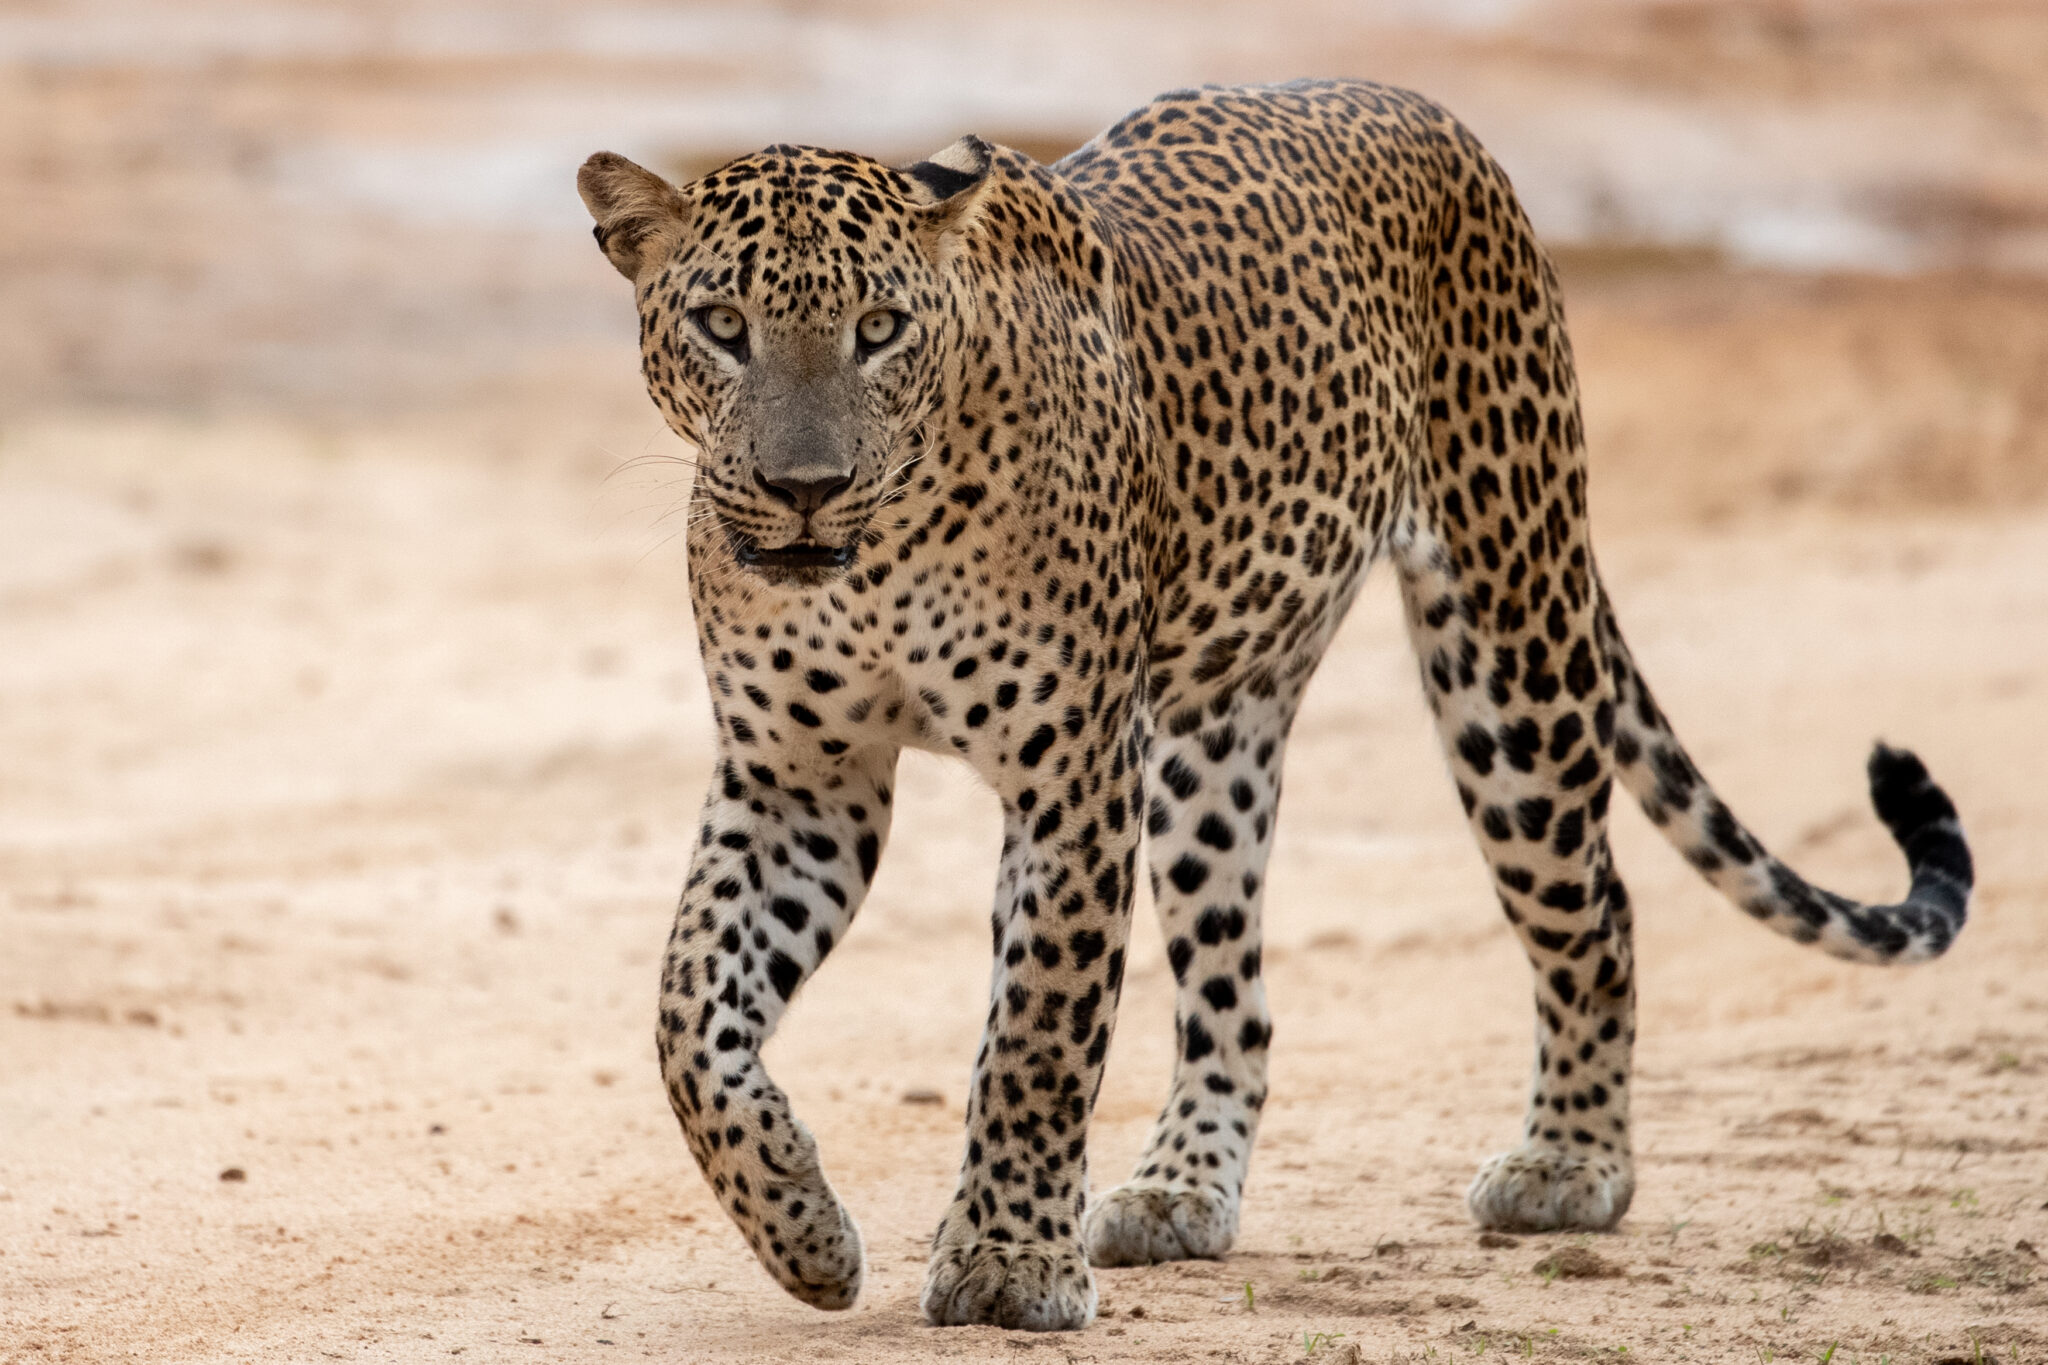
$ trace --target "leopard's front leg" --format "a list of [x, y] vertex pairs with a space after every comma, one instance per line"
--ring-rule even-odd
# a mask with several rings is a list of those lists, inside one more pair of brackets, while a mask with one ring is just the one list
[[1076, 737], [1046, 725], [994, 774], [1005, 801], [1006, 839], [992, 924], [995, 956], [991, 1005], [968, 1102], [966, 1154], [958, 1189], [935, 1234], [922, 1310], [935, 1325], [982, 1323], [1031, 1330], [1077, 1330], [1093, 1319], [1098, 1298], [1081, 1239], [1087, 1191], [1086, 1139], [1120, 995], [1141, 817], [1140, 738], [1128, 712], [1113, 706], [1100, 730], [1088, 726]]
[[724, 1207], [770, 1273], [796, 1297], [820, 1309], [844, 1309], [858, 1297], [863, 1267], [861, 1237], [825, 1178], [815, 1141], [763, 1067], [759, 1054], [795, 991], [843, 935], [866, 891], [888, 830], [896, 750], [876, 747], [808, 766], [727, 753], [715, 772], [696, 849], [664, 961], [657, 1043], [666, 1088], [692, 1153]]

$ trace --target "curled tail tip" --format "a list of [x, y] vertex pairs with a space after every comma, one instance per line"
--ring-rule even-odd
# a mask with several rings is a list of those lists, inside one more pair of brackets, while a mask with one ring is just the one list
[[1909, 797], [1923, 787], [1935, 787], [1925, 765], [1911, 750], [1890, 746], [1881, 739], [1874, 743], [1867, 765], [1867, 770], [1873, 801], [1882, 811], [1886, 805], [1902, 798]]
[[1880, 740], [1874, 745], [1868, 764], [1871, 798], [1876, 811], [1898, 841], [1913, 855], [1912, 841], [1946, 823], [1952, 827], [1945, 832], [1959, 846], [1963, 845], [1956, 807], [1941, 787], [1934, 782], [1923, 762], [1912, 751], [1890, 747]]
[[1942, 954], [1963, 926], [1974, 881], [1974, 863], [1954, 804], [1914, 753], [1878, 742], [1868, 762], [1873, 805], [1906, 856], [1914, 881], [1905, 909], [1918, 912], [1914, 948], [1903, 960], [1922, 960]]

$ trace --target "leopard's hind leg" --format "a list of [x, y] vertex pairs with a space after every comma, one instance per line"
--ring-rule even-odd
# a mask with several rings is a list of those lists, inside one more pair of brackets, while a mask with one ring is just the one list
[[1629, 900], [1613, 866], [1605, 829], [1611, 793], [1614, 710], [1607, 676], [1594, 660], [1592, 579], [1563, 562], [1533, 573], [1516, 604], [1480, 591], [1454, 545], [1418, 529], [1396, 548], [1405, 603], [1428, 697], [1467, 817], [1492, 870], [1501, 905], [1524, 945], [1534, 974], [1536, 1047], [1527, 1115], [1520, 1144], [1483, 1164], [1467, 1195], [1472, 1214], [1482, 1226], [1520, 1231], [1611, 1227], [1628, 1208], [1633, 1189], [1628, 1110], [1634, 1002]]
[[1272, 1029], [1262, 977], [1260, 911], [1279, 798], [1286, 736], [1308, 677], [1304, 667], [1283, 683], [1258, 677], [1207, 706], [1176, 708], [1162, 716], [1148, 765], [1148, 835], [1155, 906], [1176, 983], [1176, 1056], [1170, 1093], [1129, 1180], [1092, 1203], [1086, 1220], [1086, 1244], [1093, 1265], [1114, 1266], [1222, 1256], [1235, 1240], [1244, 1185], [1266, 1092], [1267, 1048]]
[[1469, 821], [1534, 973], [1536, 1044], [1528, 1108], [1519, 1145], [1483, 1164], [1466, 1197], [1482, 1226], [1528, 1230], [1612, 1227], [1629, 1207], [1634, 1185], [1628, 1114], [1634, 1008], [1630, 905], [1613, 865], [1605, 826], [1613, 787], [1616, 705], [1596, 623], [1601, 608], [1589, 534], [1584, 442], [1559, 284], [1504, 174], [1466, 130], [1439, 148], [1449, 184], [1431, 239], [1423, 419], [1391, 545], [1425, 690]]

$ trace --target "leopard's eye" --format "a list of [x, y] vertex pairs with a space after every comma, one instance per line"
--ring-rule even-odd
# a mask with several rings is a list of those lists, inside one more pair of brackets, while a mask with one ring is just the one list
[[715, 340], [727, 346], [737, 345], [744, 337], [746, 332], [745, 318], [738, 310], [728, 306], [718, 305], [701, 310], [699, 315], [700, 326]]
[[877, 309], [866, 314], [859, 321], [856, 331], [861, 345], [868, 350], [874, 350], [886, 344], [897, 336], [901, 328], [902, 315], [890, 309]]

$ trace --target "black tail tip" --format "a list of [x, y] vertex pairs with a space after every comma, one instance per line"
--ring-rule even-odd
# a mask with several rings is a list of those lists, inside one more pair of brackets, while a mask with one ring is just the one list
[[1868, 775], [1873, 801], [1882, 812], [1889, 801], [1907, 796], [1923, 787], [1932, 785], [1930, 775], [1921, 760], [1909, 750], [1892, 748], [1880, 740], [1875, 743], [1867, 764]]
[[1924, 764], [1910, 751], [1892, 748], [1879, 741], [1867, 762], [1871, 796], [1876, 811], [1905, 852], [1916, 873], [1928, 865], [1940, 870], [1967, 888], [1973, 877], [1968, 851], [1960, 830], [1957, 811], [1947, 794], [1932, 780]]
[[1941, 821], [1955, 819], [1956, 811], [1948, 797], [1932, 780], [1922, 760], [1908, 750], [1891, 748], [1880, 741], [1875, 745], [1867, 765], [1872, 801], [1880, 817], [1902, 844], [1918, 832]]

